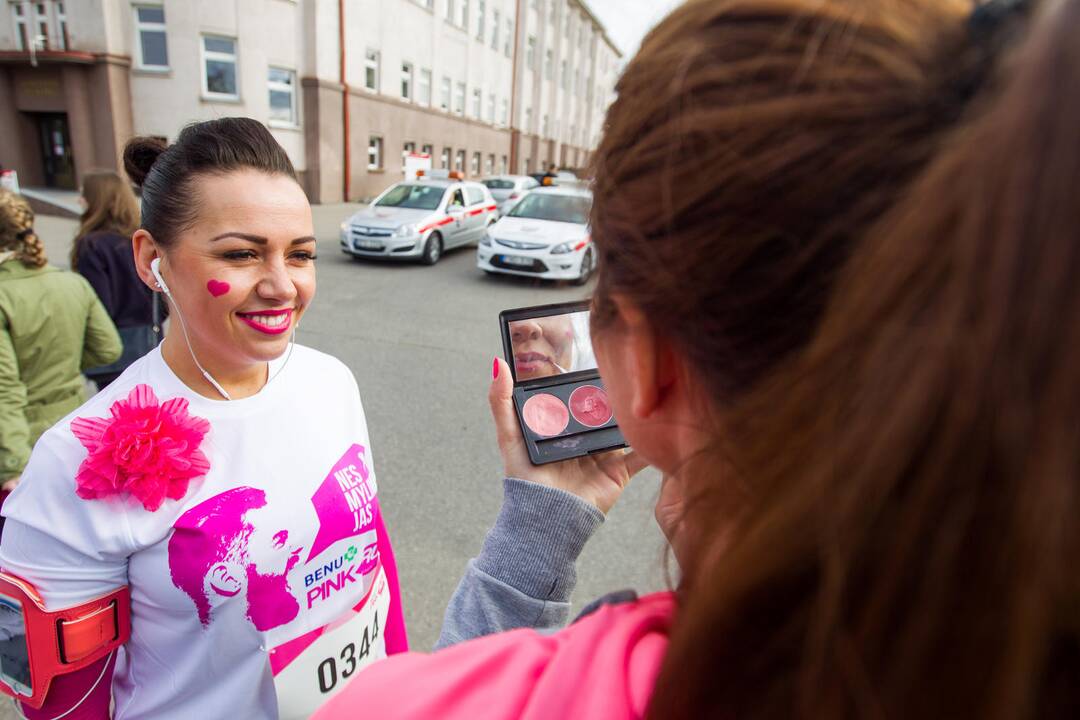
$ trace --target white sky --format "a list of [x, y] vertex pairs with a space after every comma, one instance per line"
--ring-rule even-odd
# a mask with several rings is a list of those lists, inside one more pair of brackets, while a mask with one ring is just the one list
[[585, 0], [587, 5], [604, 25], [610, 37], [624, 54], [624, 63], [633, 56], [645, 34], [669, 13], [672, 9], [681, 4], [682, 0]]

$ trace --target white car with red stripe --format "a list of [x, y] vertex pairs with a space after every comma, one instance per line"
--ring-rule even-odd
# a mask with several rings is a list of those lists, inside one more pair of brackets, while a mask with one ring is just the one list
[[588, 221], [592, 198], [590, 191], [573, 187], [545, 187], [532, 191], [518, 202], [509, 212], [487, 230], [478, 247], [478, 267], [488, 273], [501, 273], [555, 280], [568, 280], [585, 285], [596, 267], [596, 252], [590, 240]]
[[367, 207], [359, 211], [342, 223], [340, 238], [342, 251], [355, 257], [417, 259], [427, 264], [435, 264], [444, 252], [455, 247], [479, 243], [488, 226], [497, 218], [497, 205], [489, 190], [480, 183], [446, 179], [402, 182], [395, 184], [382, 193]]

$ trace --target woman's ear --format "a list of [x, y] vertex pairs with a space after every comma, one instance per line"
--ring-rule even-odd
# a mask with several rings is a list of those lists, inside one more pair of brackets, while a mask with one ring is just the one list
[[673, 399], [670, 392], [678, 377], [678, 360], [669, 342], [650, 325], [641, 310], [623, 296], [616, 295], [612, 297], [618, 315], [617, 324], [622, 337], [617, 349], [623, 356], [620, 360], [626, 370], [624, 381], [628, 383], [630, 395], [630, 411], [636, 419], [645, 420], [660, 412], [669, 414], [672, 409], [666, 405]]
[[142, 281], [150, 288], [155, 291], [159, 291], [158, 283], [151, 270], [151, 263], [156, 258], [161, 257], [161, 253], [149, 232], [144, 229], [137, 229], [132, 237], [132, 245], [136, 269]]

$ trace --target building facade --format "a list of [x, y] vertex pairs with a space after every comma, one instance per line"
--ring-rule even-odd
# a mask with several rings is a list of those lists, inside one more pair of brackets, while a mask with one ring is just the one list
[[16, 169], [23, 184], [75, 189], [83, 172], [119, 166], [123, 143], [134, 134], [157, 135], [172, 141], [189, 122], [233, 115], [250, 116], [266, 123], [291, 158], [313, 203], [370, 198], [402, 176], [404, 152], [429, 152], [435, 167], [457, 169], [472, 177], [504, 172], [537, 172], [553, 164], [566, 168], [584, 167], [597, 140], [605, 108], [613, 95], [621, 55], [582, 0], [0, 0], [7, 15], [0, 17], [0, 165]]

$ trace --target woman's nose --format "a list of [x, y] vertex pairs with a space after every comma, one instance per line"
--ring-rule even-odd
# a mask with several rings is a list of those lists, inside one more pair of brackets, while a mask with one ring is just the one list
[[264, 277], [260, 279], [257, 288], [259, 295], [267, 299], [281, 302], [285, 302], [294, 299], [297, 294], [296, 286], [283, 261], [267, 263]]
[[533, 321], [526, 320], [518, 323], [514, 331], [513, 336], [519, 339], [538, 339], [542, 334], [542, 330], [539, 324]]

